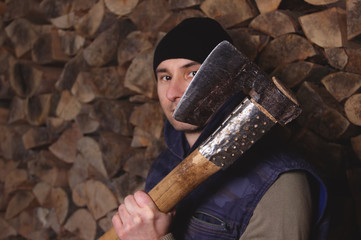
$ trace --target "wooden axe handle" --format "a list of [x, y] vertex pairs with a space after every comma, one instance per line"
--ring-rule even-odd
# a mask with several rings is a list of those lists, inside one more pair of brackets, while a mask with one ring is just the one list
[[[167, 213], [182, 199], [200, 184], [212, 175], [221, 169], [221, 168], [217, 166], [206, 158], [196, 149], [175, 168], [151, 190], [148, 194], [152, 199], [160, 211]], [[113, 227], [97, 240], [119, 240]]]
[[[223, 167], [217, 165], [201, 154], [198, 148], [186, 158], [163, 179], [148, 193], [161, 212], [168, 212], [182, 199], [200, 184]], [[276, 120], [272, 114], [267, 111], [270, 109], [277, 111], [272, 111], [280, 117], [281, 121], [285, 124], [297, 117], [300, 113], [296, 99], [291, 92], [287, 89], [275, 78], [273, 78], [273, 85], [267, 88], [267, 94], [258, 95], [257, 91], [254, 94], [255, 98], [263, 97], [260, 99], [267, 107], [266, 109], [262, 106], [252, 100], [258, 110], [264, 114], [266, 119], [272, 120], [274, 123], [280, 119]], [[99, 240], [117, 240], [118, 238], [113, 227], [111, 229], [104, 234]], [[222, 138], [227, 134], [220, 134]], [[273, 99], [282, 99], [275, 102]], [[238, 123], [234, 125], [242, 125]], [[253, 144], [254, 140], [250, 142]]]

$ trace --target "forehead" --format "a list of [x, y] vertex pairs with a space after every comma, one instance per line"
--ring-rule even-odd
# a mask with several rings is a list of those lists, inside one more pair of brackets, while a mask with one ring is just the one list
[[195, 66], [200, 66], [201, 64], [195, 61], [187, 59], [179, 58], [175, 58], [177, 59], [168, 59], [161, 62], [158, 66], [156, 70], [157, 72], [161, 72], [165, 70], [170, 70], [178, 68], [187, 68]]

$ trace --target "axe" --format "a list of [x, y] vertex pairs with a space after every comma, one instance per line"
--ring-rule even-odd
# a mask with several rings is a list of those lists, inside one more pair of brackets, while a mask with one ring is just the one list
[[[302, 112], [293, 94], [274, 78], [270, 78], [245, 56], [227, 41], [223, 41], [214, 48], [203, 63], [182, 97], [173, 116], [177, 120], [199, 126], [203, 126], [228, 98], [241, 91], [248, 92], [248, 96], [242, 101], [213, 133], [195, 150], [187, 157], [163, 179], [148, 193], [161, 212], [168, 212], [181, 200], [205, 180], [222, 169], [226, 169], [277, 123], [283, 126], [297, 117]], [[98, 240], [117, 240], [117, 236], [113, 227]]]

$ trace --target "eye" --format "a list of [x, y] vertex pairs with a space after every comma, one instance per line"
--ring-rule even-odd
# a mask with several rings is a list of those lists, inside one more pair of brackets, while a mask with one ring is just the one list
[[159, 80], [163, 81], [167, 81], [171, 80], [171, 77], [168, 75], [163, 75], [165, 76], [161, 76], [160, 75]]
[[188, 77], [192, 78], [196, 75], [197, 71], [191, 71], [188, 75]]

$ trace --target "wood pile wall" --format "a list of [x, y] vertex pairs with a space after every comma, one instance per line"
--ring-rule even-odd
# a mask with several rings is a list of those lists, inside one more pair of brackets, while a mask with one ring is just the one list
[[183, 19], [196, 16], [206, 16], [217, 19], [229, 32], [234, 39], [234, 44], [266, 72], [277, 77], [295, 92], [303, 110], [302, 115], [285, 129], [286, 136], [310, 156], [309, 160], [322, 172], [330, 192], [330, 208], [333, 212], [330, 239], [351, 239], [358, 234], [361, 224], [361, 49], [361, 0], [170, 0], [1, 0], [0, 6], [0, 239], [95, 239], [110, 227], [113, 213], [126, 195], [144, 187], [144, 183], [150, 164], [164, 147], [162, 135], [164, 119], [157, 101], [152, 66], [152, 54], [157, 41], [169, 30]]

